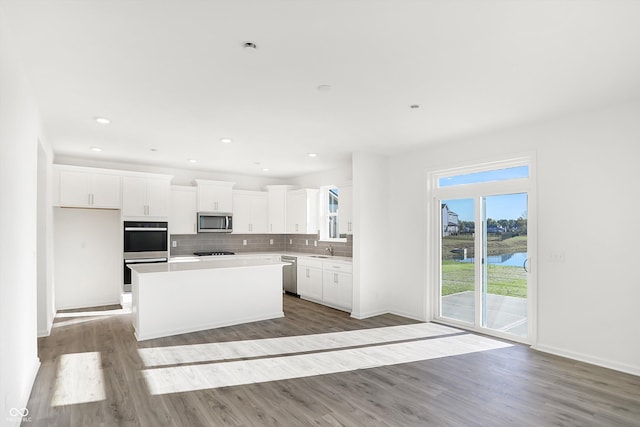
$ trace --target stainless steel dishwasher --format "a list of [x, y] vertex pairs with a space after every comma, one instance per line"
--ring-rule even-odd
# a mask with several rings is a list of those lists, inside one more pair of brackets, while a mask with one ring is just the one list
[[283, 267], [283, 290], [287, 293], [297, 295], [297, 257], [282, 255], [280, 260], [291, 264]]

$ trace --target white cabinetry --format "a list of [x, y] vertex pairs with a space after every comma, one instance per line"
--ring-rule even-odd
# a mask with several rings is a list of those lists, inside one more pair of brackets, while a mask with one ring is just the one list
[[286, 234], [287, 193], [294, 187], [287, 185], [268, 185], [267, 187], [268, 201], [268, 223], [268, 233], [277, 234]]
[[67, 166], [57, 167], [58, 183], [58, 201], [57, 205], [67, 207], [97, 208], [110, 209], [120, 209], [121, 205], [120, 191], [121, 181], [120, 175], [114, 173], [91, 171], [87, 168], [83, 168]]
[[315, 189], [302, 189], [287, 192], [287, 198], [286, 233], [293, 234], [314, 234], [318, 232], [318, 204], [319, 190]]
[[169, 209], [170, 176], [159, 177], [141, 176], [124, 176], [122, 187], [123, 198], [122, 213], [124, 217], [135, 218], [168, 218]]
[[298, 258], [297, 267], [297, 291], [301, 298], [323, 303], [323, 277], [322, 262], [305, 258]]
[[262, 234], [267, 233], [267, 202], [268, 197], [266, 192], [238, 190], [233, 190], [233, 234]]
[[232, 188], [235, 183], [229, 182], [202, 180], [196, 180], [197, 187], [198, 211], [201, 212], [216, 212], [229, 213], [233, 212], [232, 207], [233, 193]]
[[340, 235], [353, 235], [353, 189], [351, 185], [339, 187], [339, 218], [338, 216], [339, 232]]
[[192, 186], [171, 186], [170, 195], [169, 226], [169, 230], [170, 234], [197, 234], [197, 197], [196, 188]]
[[352, 263], [344, 263], [323, 261], [323, 281], [322, 285], [323, 295], [323, 303], [332, 307], [350, 311], [352, 308], [353, 294]]

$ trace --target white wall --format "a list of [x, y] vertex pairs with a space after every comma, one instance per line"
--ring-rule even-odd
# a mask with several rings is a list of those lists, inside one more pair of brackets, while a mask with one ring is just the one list
[[121, 237], [120, 210], [82, 209], [54, 208], [54, 244], [55, 258], [54, 275], [56, 287], [55, 304], [57, 309], [64, 309], [114, 304], [118, 304], [122, 280], [120, 276], [122, 259], [121, 254], [122, 241]]
[[352, 182], [352, 165], [350, 164], [346, 166], [325, 171], [313, 173], [301, 176], [291, 180], [288, 183], [301, 188], [320, 188], [321, 186], [334, 185], [338, 186], [348, 184]]
[[353, 249], [353, 269], [354, 298], [352, 316], [356, 318], [364, 318], [390, 311], [388, 294], [393, 291], [391, 279], [393, 272], [392, 266], [388, 263], [390, 231], [385, 225], [390, 223], [389, 210], [384, 198], [389, 194], [389, 174], [388, 161], [386, 157], [370, 153], [358, 152], [353, 154], [353, 222], [354, 226]]
[[36, 243], [37, 169], [37, 150], [39, 122], [37, 110], [19, 64], [17, 53], [13, 51], [8, 41], [9, 37], [5, 30], [4, 19], [0, 14], [0, 199], [2, 204], [0, 211], [0, 224], [3, 243], [0, 247], [0, 355], [0, 422], [18, 426], [20, 419], [9, 415], [10, 408], [25, 408], [39, 364], [37, 353]]
[[[426, 224], [427, 173], [431, 170], [490, 160], [494, 157], [534, 150], [537, 155], [537, 172], [538, 212], [529, 212], [538, 218], [538, 255], [532, 257], [532, 266], [537, 262], [538, 290], [538, 334], [536, 348], [640, 375], [640, 277], [635, 266], [638, 249], [635, 237], [640, 175], [640, 102], [583, 113], [537, 124], [478, 136], [427, 148], [420, 151], [393, 157], [390, 162], [391, 186], [395, 228], [390, 246], [403, 249], [390, 255], [390, 262], [396, 265], [392, 309], [423, 318], [429, 316], [425, 308], [432, 303], [427, 292], [428, 275], [425, 268], [427, 231]], [[552, 252], [564, 252], [565, 262], [553, 262], [549, 259]]]

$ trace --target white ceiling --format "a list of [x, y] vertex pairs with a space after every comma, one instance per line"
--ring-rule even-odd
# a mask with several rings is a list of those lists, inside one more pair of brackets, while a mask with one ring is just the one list
[[[291, 177], [344, 165], [357, 150], [391, 154], [466, 135], [544, 119], [561, 114], [640, 97], [640, 2], [635, 0], [439, 0], [0, 0], [0, 23], [10, 27], [41, 111], [45, 135], [58, 155], [277, 177]], [[96, 116], [108, 117], [113, 123], [103, 126], [92, 120]], [[258, 44], [254, 53], [241, 48], [246, 40]], [[318, 85], [332, 85], [330, 92], [317, 91]], [[227, 136], [235, 142], [226, 145], [218, 141]], [[90, 150], [94, 145], [103, 149], [99, 154]]]

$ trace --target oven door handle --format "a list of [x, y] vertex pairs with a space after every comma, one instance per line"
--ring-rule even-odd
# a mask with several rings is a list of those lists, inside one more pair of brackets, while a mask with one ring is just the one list
[[167, 227], [125, 227], [125, 231], [167, 231]]
[[166, 262], [169, 260], [166, 258], [148, 258], [146, 259], [136, 259], [124, 260], [125, 264], [145, 263], [156, 262]]

